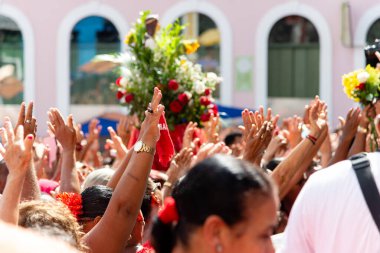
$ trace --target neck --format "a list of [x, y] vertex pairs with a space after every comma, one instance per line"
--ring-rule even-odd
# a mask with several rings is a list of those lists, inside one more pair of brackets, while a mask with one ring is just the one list
[[205, 247], [205, 242], [203, 237], [201, 234], [201, 230], [195, 230], [192, 234], [189, 239], [188, 245], [186, 246], [179, 242], [174, 248], [172, 251], [172, 253], [207, 253], [207, 247]]

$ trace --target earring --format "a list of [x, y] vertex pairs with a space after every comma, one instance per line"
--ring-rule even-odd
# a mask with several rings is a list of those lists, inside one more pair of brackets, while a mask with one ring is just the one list
[[218, 244], [216, 246], [216, 251], [217, 253], [221, 253], [223, 250], [222, 245]]

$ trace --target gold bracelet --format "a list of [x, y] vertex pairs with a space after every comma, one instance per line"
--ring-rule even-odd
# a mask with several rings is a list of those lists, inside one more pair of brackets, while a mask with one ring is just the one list
[[358, 132], [363, 134], [367, 134], [368, 130], [366, 128], [359, 126], [358, 126], [357, 130]]

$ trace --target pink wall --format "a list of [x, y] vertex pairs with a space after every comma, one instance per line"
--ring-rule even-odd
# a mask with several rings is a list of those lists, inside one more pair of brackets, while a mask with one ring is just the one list
[[[57, 36], [60, 23], [70, 11], [81, 5], [91, 2], [83, 0], [68, 0], [62, 1], [40, 0], [27, 1], [23, 0], [7, 0], [6, 3], [17, 8], [26, 15], [32, 25], [35, 39], [35, 96], [37, 117], [43, 126], [46, 119], [46, 110], [50, 107], [56, 105], [56, 68]], [[255, 62], [261, 60], [255, 58], [256, 28], [263, 16], [274, 7], [291, 1], [273, 0], [260, 1], [244, 0], [208, 0], [223, 12], [229, 21], [233, 34], [233, 62], [236, 56], [252, 55]], [[332, 89], [334, 100], [334, 117], [345, 113], [352, 104], [342, 92], [341, 81], [341, 75], [352, 70], [354, 66], [354, 49], [343, 47], [340, 41], [341, 1], [333, 0], [304, 0], [299, 2], [319, 11], [329, 25], [333, 46], [333, 64]], [[136, 19], [140, 10], [149, 9], [163, 16], [170, 7], [182, 1], [169, 0], [153, 1], [144, 0], [136, 1], [107, 0], [98, 2], [112, 6], [125, 16], [125, 20], [130, 23]], [[366, 11], [379, 2], [374, 0], [351, 1], [353, 32], [355, 32], [358, 21]], [[252, 106], [254, 91], [249, 93], [235, 92], [233, 97], [235, 106]], [[230, 71], [234, 71], [234, 66]]]

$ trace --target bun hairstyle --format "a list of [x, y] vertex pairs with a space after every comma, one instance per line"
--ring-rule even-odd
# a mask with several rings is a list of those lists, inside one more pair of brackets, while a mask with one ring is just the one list
[[273, 185], [269, 177], [260, 170], [249, 164], [241, 160], [228, 156], [218, 155], [207, 159], [196, 165], [190, 171], [175, 187], [173, 191], [173, 199], [175, 208], [169, 207], [172, 214], [175, 209], [178, 217], [176, 221], [174, 214], [168, 217], [174, 217], [170, 220], [163, 221], [160, 214], [155, 220], [152, 230], [152, 244], [155, 249], [156, 253], [170, 253], [178, 241], [187, 247], [189, 236], [195, 228], [202, 226], [206, 220], [211, 215], [216, 215], [223, 219], [227, 225], [232, 226], [244, 220], [247, 206], [247, 199], [250, 195], [256, 198], [250, 198], [250, 204], [260, 204], [263, 199], [258, 196], [266, 197], [265, 199], [273, 196]]
[[113, 190], [109, 187], [101, 185], [96, 185], [90, 187], [86, 189], [81, 193], [82, 199], [82, 213], [79, 217], [79, 220], [86, 218], [94, 219], [98, 216], [103, 216], [106, 210], [112, 196]]

